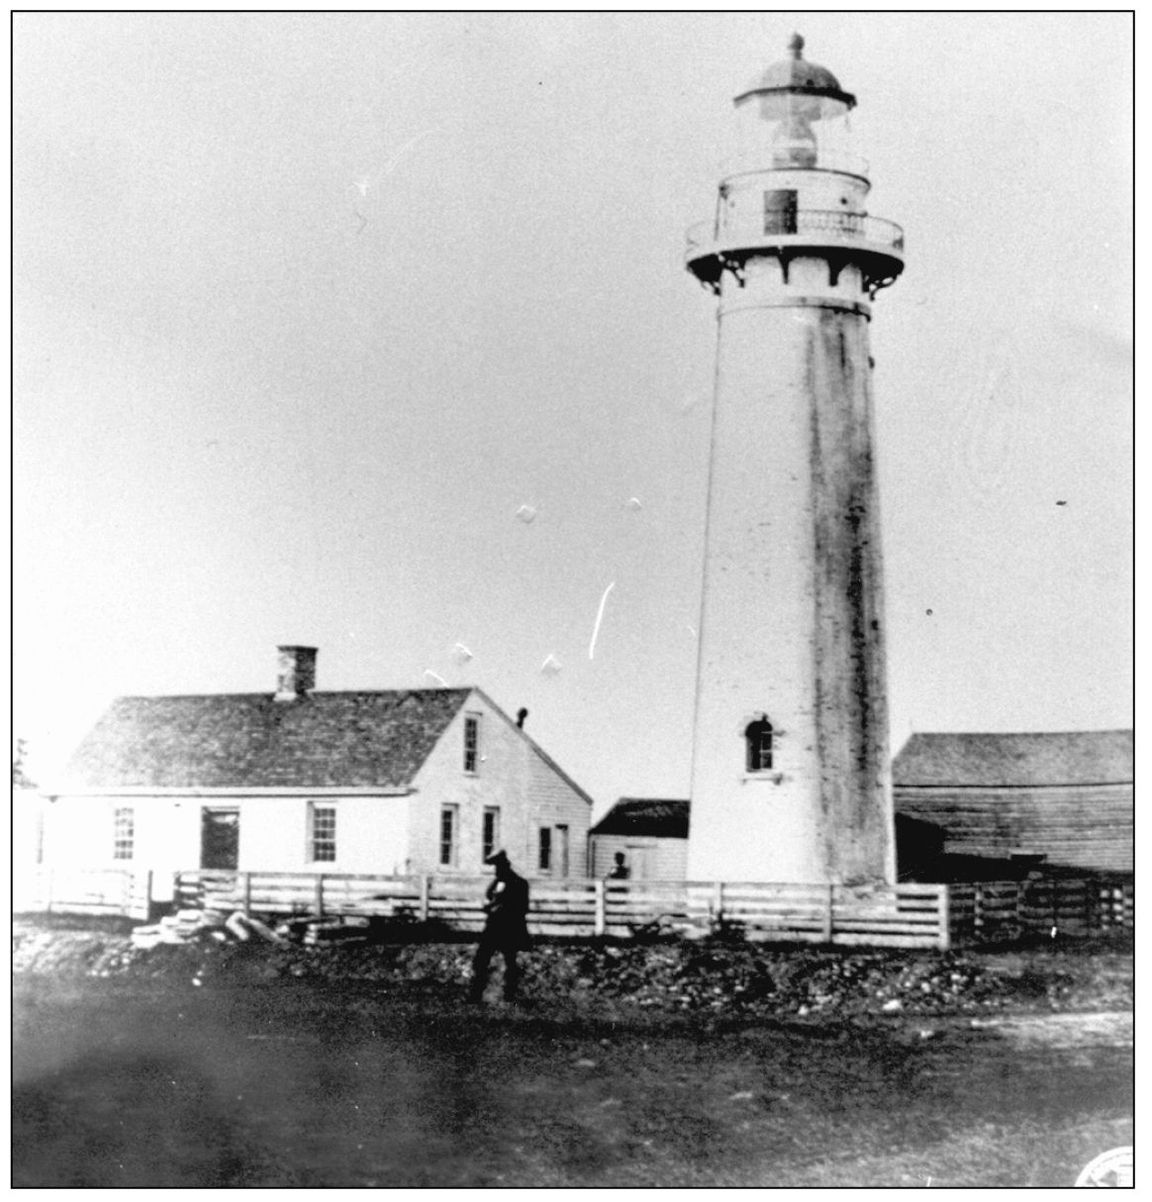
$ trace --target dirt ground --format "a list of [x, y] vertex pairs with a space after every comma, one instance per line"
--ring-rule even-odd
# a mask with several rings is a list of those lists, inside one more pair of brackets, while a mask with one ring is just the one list
[[[771, 1018], [713, 1010], [677, 1014], [556, 997], [470, 1009], [455, 986], [436, 980], [332, 980], [320, 974], [270, 977], [258, 971], [189, 975], [19, 973], [14, 992], [13, 1185], [26, 1187], [765, 1186], [1067, 1186], [1094, 1155], [1132, 1141], [1131, 1011], [1030, 1005], [927, 1015], [904, 1012]], [[1118, 971], [1116, 955], [1107, 958], [1112, 993]]]

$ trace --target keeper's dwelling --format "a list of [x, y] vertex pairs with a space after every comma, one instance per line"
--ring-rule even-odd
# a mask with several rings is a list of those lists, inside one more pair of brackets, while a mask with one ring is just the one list
[[512, 720], [479, 688], [315, 692], [315, 648], [280, 647], [278, 690], [273, 693], [119, 698], [82, 742], [69, 763], [65, 782], [48, 794], [40, 842], [44, 867], [152, 869], [159, 899], [175, 871], [199, 868], [258, 872], [482, 874], [486, 856], [502, 846], [518, 870], [531, 877], [584, 877], [591, 799], [524, 731], [523, 718]]

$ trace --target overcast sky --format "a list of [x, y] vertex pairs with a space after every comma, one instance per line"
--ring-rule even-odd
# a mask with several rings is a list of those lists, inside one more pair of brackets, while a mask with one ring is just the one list
[[277, 642], [317, 644], [323, 690], [478, 683], [508, 712], [529, 707], [528, 731], [605, 807], [620, 794], [687, 796], [715, 333], [715, 300], [682, 269], [683, 230], [713, 207], [716, 167], [737, 137], [730, 97], [782, 51], [792, 31], [859, 101], [852, 125], [873, 172], [870, 211], [907, 229], [907, 272], [876, 301], [872, 326], [885, 558], [893, 751], [912, 730], [1054, 730], [1131, 725], [1131, 18], [1122, 14], [159, 15], [21, 14], [15, 18], [15, 722], [46, 776], [116, 694], [271, 691]]

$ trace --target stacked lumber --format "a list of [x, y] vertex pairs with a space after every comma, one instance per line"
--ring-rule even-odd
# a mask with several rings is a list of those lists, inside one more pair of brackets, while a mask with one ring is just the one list
[[211, 931], [219, 931], [224, 925], [224, 915], [206, 916], [205, 911], [182, 909], [175, 914], [162, 917], [156, 924], [135, 927], [131, 933], [131, 939], [134, 947], [145, 949], [161, 944], [184, 944], [196, 941], [204, 934]]
[[317, 946], [324, 944], [358, 942], [365, 942], [369, 935], [369, 922], [367, 918], [351, 916], [331, 919], [319, 919], [303, 924], [303, 942], [305, 946]]

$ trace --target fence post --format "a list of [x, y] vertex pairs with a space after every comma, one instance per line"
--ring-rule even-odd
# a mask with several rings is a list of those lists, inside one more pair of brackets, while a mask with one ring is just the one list
[[427, 923], [429, 919], [430, 876], [426, 874], [421, 876], [420, 881], [420, 922]]
[[606, 927], [606, 889], [604, 880], [595, 880], [594, 885], [594, 936], [604, 936]]
[[45, 912], [51, 914], [52, 912], [53, 889], [55, 870], [51, 867], [47, 869], [45, 876]]
[[245, 916], [250, 916], [251, 906], [251, 872], [244, 872], [242, 875], [242, 908]]
[[323, 896], [324, 874], [317, 874], [315, 888], [315, 904], [316, 912], [318, 917], [323, 917], [324, 913], [324, 900]]
[[826, 888], [825, 907], [823, 918], [822, 938], [825, 943], [832, 944], [834, 935], [833, 913], [835, 889], [835, 883], [829, 883]]
[[948, 950], [951, 942], [950, 885], [941, 883], [938, 887], [938, 913], [939, 929], [937, 945], [940, 950]]
[[723, 923], [724, 881], [716, 881], [713, 887], [713, 913], [714, 923], [719, 926]]

